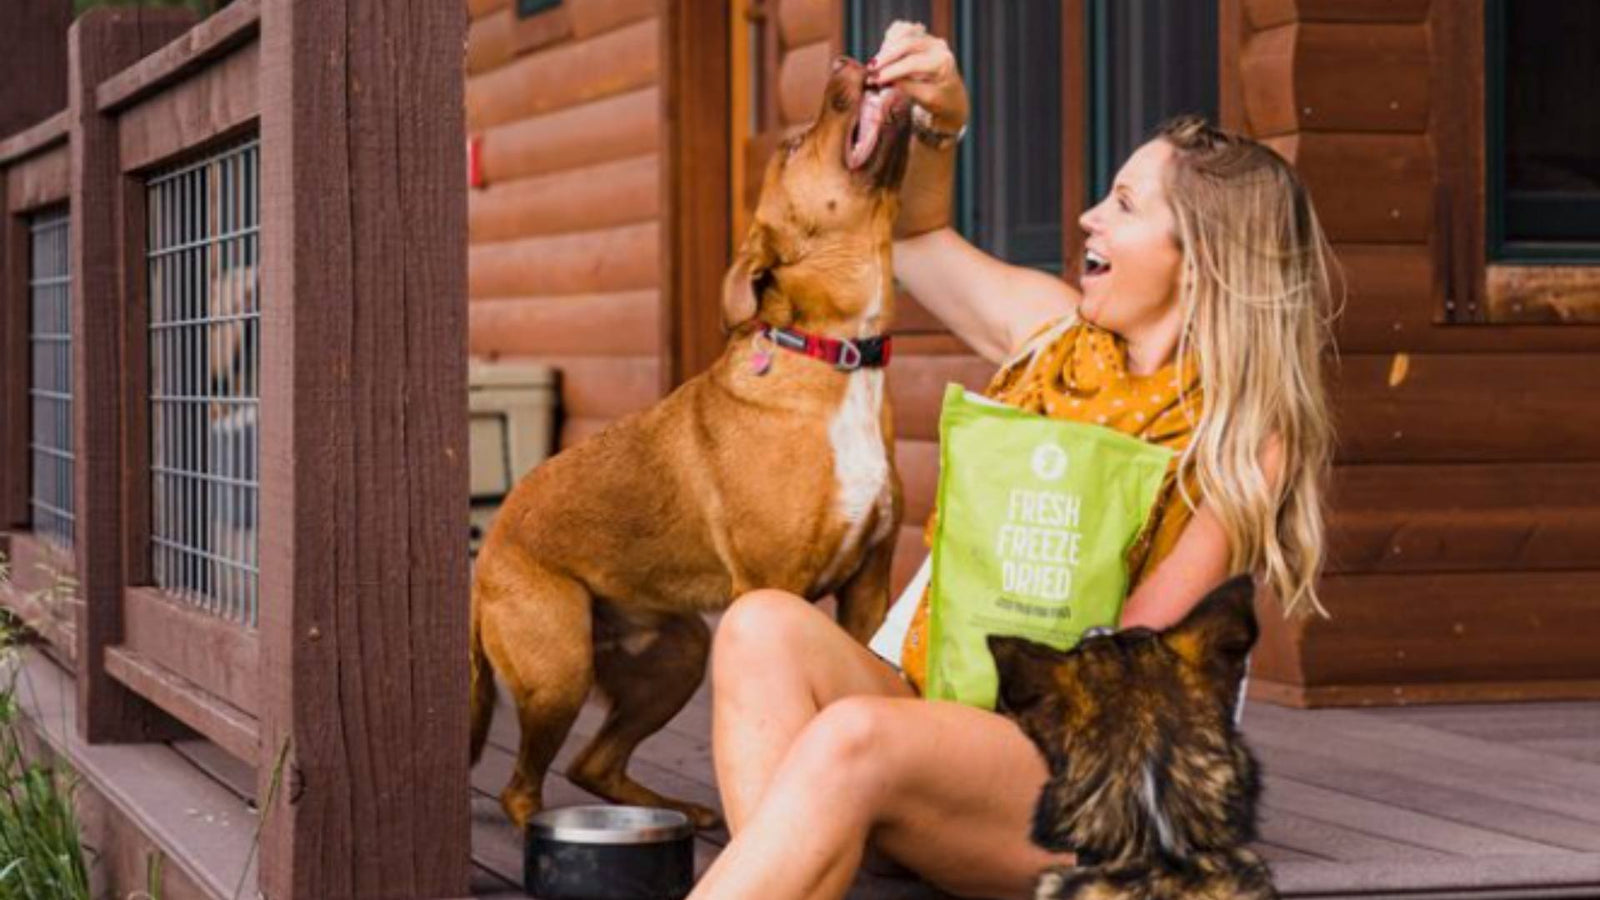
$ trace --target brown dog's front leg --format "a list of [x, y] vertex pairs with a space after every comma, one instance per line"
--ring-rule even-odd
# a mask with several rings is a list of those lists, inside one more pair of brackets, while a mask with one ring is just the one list
[[837, 620], [844, 629], [861, 644], [866, 645], [883, 622], [889, 603], [889, 594], [896, 529], [892, 529], [890, 535], [868, 553], [857, 572], [837, 591]]

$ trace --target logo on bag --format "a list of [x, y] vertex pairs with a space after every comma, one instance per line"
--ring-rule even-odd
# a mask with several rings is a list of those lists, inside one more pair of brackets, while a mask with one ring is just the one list
[[1046, 481], [1056, 481], [1065, 474], [1068, 466], [1068, 459], [1066, 451], [1058, 445], [1051, 443], [1044, 443], [1034, 449], [1031, 459], [1032, 472], [1040, 479]]

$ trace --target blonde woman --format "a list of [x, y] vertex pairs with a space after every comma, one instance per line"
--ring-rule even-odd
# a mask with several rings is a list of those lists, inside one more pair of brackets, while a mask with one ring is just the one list
[[[1143, 535], [1129, 557], [1133, 585], [1120, 624], [1160, 629], [1178, 621], [1205, 593], [1235, 572], [1254, 572], [1291, 614], [1317, 608], [1314, 583], [1322, 558], [1321, 497], [1332, 436], [1320, 369], [1329, 296], [1329, 252], [1304, 189], [1287, 163], [1266, 147], [1188, 118], [1171, 123], [1127, 160], [1108, 195], [1078, 220], [1087, 235], [1082, 287], [988, 257], [947, 227], [955, 135], [966, 121], [966, 93], [947, 46], [915, 25], [895, 23], [871, 66], [878, 82], [903, 89], [926, 111], [908, 175], [894, 268], [901, 282], [975, 350], [1001, 366], [990, 396], [1048, 415], [1099, 423], [1181, 451]], [[695, 891], [694, 898], [819, 898], [844, 896], [869, 844], [951, 893], [988, 897], [1028, 897], [1039, 870], [1062, 861], [1027, 840], [1034, 805], [1047, 776], [1044, 761], [1018, 728], [995, 712], [921, 700], [920, 609], [900, 647], [899, 669], [853, 641], [826, 616], [791, 594], [761, 590], [737, 599], [720, 624], [713, 649], [714, 763], [732, 840]], [[896, 604], [924, 604], [914, 587]]]

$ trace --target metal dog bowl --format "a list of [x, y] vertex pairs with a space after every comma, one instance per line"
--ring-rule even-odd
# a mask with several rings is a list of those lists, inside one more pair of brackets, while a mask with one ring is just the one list
[[676, 811], [640, 807], [595, 805], [550, 809], [535, 815], [528, 823], [525, 862], [525, 889], [540, 900], [680, 900], [689, 894], [694, 881], [693, 828], [686, 815]]

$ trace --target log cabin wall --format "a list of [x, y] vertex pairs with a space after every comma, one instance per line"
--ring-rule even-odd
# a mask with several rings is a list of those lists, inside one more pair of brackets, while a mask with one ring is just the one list
[[[1224, 117], [1283, 152], [1306, 180], [1348, 279], [1349, 298], [1337, 327], [1336, 404], [1340, 442], [1330, 523], [1332, 561], [1321, 590], [1331, 617], [1286, 625], [1269, 617], [1255, 672], [1255, 694], [1297, 706], [1600, 696], [1600, 671], [1594, 652], [1600, 629], [1600, 419], [1593, 410], [1600, 391], [1600, 329], [1581, 325], [1518, 327], [1479, 325], [1471, 281], [1483, 278], [1482, 246], [1459, 236], [1476, 212], [1455, 186], [1482, 184], [1483, 10], [1480, 2], [1287, 0], [1232, 0], [1223, 4]], [[1461, 69], [1474, 53], [1479, 61], [1475, 79]]]
[[663, 356], [662, 173], [661, 28], [659, 0], [566, 0], [550, 9], [520, 18], [516, 0], [468, 0], [466, 122], [477, 160], [478, 184], [469, 193], [470, 353], [486, 358], [535, 359], [558, 368], [562, 378], [560, 447], [567, 447], [618, 417], [648, 405], [663, 394], [669, 378]]

